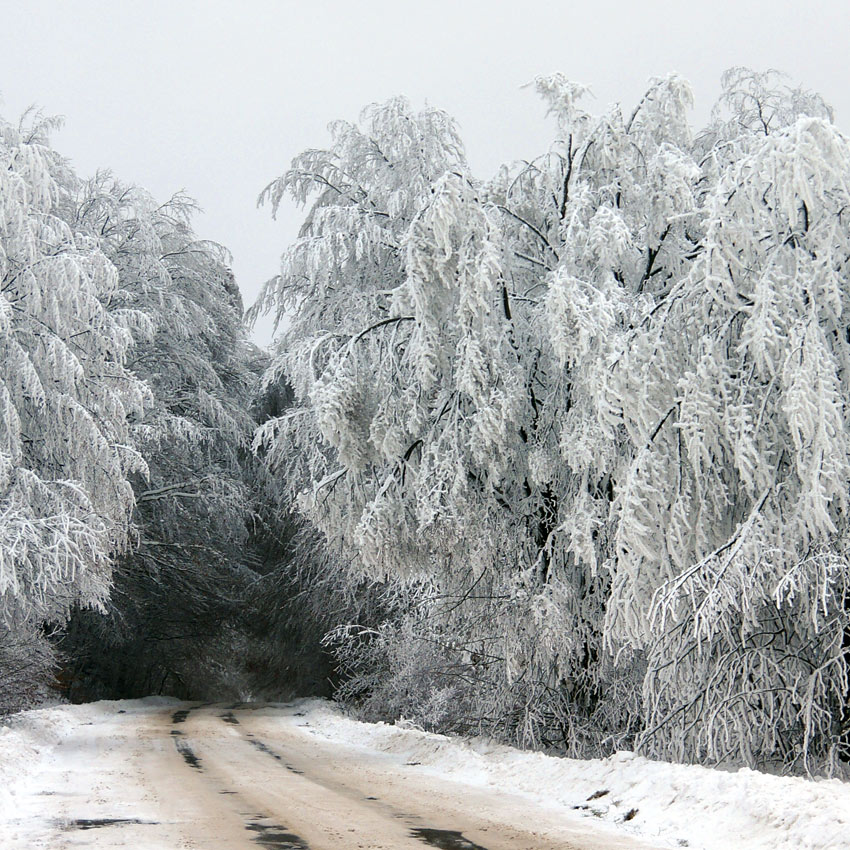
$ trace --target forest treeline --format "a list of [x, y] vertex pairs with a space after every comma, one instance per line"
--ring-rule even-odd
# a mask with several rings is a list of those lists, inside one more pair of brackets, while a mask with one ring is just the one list
[[268, 357], [246, 341], [241, 300], [224, 247], [198, 238], [190, 227], [196, 205], [181, 194], [160, 205], [140, 188], [124, 185], [106, 171], [83, 181], [48, 142], [56, 122], [30, 112], [17, 126], [0, 122], [0, 566], [0, 709], [10, 711], [60, 693], [75, 700], [167, 693], [185, 697], [257, 697], [326, 690], [329, 670], [319, 647], [320, 626], [293, 615], [288, 600], [299, 592], [286, 563], [293, 521], [278, 509], [266, 474], [249, 449], [256, 423], [281, 410], [286, 393], [258, 388]]
[[82, 695], [241, 693], [266, 698], [335, 684], [336, 695], [370, 719], [404, 719], [430, 729], [479, 734], [586, 758], [628, 748], [667, 759], [843, 773], [850, 761], [850, 573], [848, 542], [850, 351], [850, 148], [820, 96], [786, 85], [777, 74], [730, 69], [708, 126], [696, 132], [689, 124], [690, 89], [677, 75], [653, 81], [632, 111], [585, 112], [586, 89], [557, 74], [534, 81], [556, 127], [548, 150], [482, 180], [471, 173], [456, 124], [440, 109], [415, 110], [402, 97], [367, 108], [358, 123], [334, 122], [329, 147], [305, 151], [260, 196], [275, 211], [287, 196], [307, 208], [303, 228], [247, 318], [271, 310], [285, 327], [268, 356], [247, 345], [226, 252], [191, 233], [191, 202], [179, 196], [163, 206], [106, 174], [81, 182], [47, 143], [45, 122], [2, 127], [0, 266], [0, 577], [4, 617], [3, 670], [60, 668]]

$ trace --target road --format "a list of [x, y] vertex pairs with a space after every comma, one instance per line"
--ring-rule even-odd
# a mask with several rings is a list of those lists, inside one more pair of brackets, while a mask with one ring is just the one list
[[89, 725], [79, 726], [62, 741], [27, 793], [20, 795], [18, 812], [0, 837], [3, 850], [94, 848], [133, 848], [137, 850], [361, 850], [636, 850], [652, 846], [599, 828], [591, 822], [536, 805], [506, 792], [469, 786], [437, 776], [387, 754], [329, 743], [314, 734], [296, 705], [272, 708], [245, 704], [151, 706], [129, 703]]

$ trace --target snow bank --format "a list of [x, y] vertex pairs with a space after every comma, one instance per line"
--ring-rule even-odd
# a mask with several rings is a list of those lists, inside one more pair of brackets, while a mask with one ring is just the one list
[[149, 697], [145, 699], [123, 702], [103, 701], [82, 705], [60, 705], [22, 712], [6, 718], [0, 726], [0, 821], [13, 819], [18, 799], [29, 793], [32, 778], [38, 773], [43, 764], [49, 760], [56, 745], [80, 726], [93, 723], [107, 715], [112, 715], [119, 709], [129, 712], [135, 707], [165, 705], [179, 702], [171, 698], [161, 697]]
[[84, 720], [79, 718], [69, 710], [69, 705], [23, 712], [6, 719], [5, 725], [0, 726], [0, 820], [11, 818], [16, 807], [17, 796], [22, 795], [28, 786], [30, 777], [36, 772], [44, 759], [61, 739]]
[[402, 762], [418, 762], [422, 768], [473, 785], [517, 792], [542, 805], [601, 819], [633, 834], [661, 841], [671, 847], [684, 846], [706, 850], [848, 850], [850, 846], [850, 782], [772, 776], [743, 768], [735, 772], [652, 761], [625, 751], [603, 760], [572, 760], [521, 751], [482, 739], [462, 740], [393, 725], [363, 723], [349, 719], [328, 702], [310, 701], [298, 706], [299, 721], [308, 723], [314, 732], [327, 740], [395, 754]]

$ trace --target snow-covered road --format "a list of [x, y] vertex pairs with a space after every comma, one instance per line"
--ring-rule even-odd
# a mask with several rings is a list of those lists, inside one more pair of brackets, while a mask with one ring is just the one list
[[624, 751], [603, 759], [582, 761], [524, 752], [484, 739], [457, 739], [398, 725], [358, 723], [332, 703], [311, 699], [292, 704], [191, 704], [154, 696], [149, 699], [60, 706], [21, 713], [0, 726], [0, 850], [65, 850], [82, 847], [145, 850], [258, 850], [380, 850], [631, 850], [688, 847], [694, 850], [850, 850], [850, 783], [768, 775], [754, 770], [723, 770], [653, 761]]
[[446, 778], [393, 754], [328, 740], [316, 732], [300, 706], [207, 705], [131, 701], [51, 710], [66, 720], [50, 753], [6, 802], [6, 821], [0, 821], [0, 845], [4, 850], [44, 848], [159, 848], [315, 850], [370, 848], [385, 850], [426, 850], [430, 847], [463, 850], [607, 850], [656, 847], [564, 811], [548, 808], [502, 790], [477, 787]]

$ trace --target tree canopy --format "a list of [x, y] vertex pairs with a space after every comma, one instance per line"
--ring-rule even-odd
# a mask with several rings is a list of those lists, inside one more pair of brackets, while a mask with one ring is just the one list
[[110, 310], [110, 301], [119, 294], [118, 276], [98, 241], [68, 220], [66, 213], [78, 181], [66, 162], [48, 146], [47, 133], [51, 125], [36, 115], [17, 128], [4, 122], [0, 126], [0, 412], [0, 594], [6, 627], [47, 619], [63, 621], [74, 604], [101, 605], [109, 592], [112, 557], [126, 548], [134, 500], [129, 475], [147, 473], [147, 465], [131, 439], [131, 420], [141, 417], [150, 391], [125, 365], [134, 327], [141, 318], [135, 310]]
[[[254, 393], [266, 356], [246, 341], [241, 300], [224, 247], [198, 238], [191, 228], [197, 205], [182, 193], [161, 205], [140, 188], [123, 184], [106, 171], [84, 181], [50, 145], [49, 133], [56, 123], [30, 114], [16, 127], [0, 122], [0, 650], [0, 712], [31, 704], [48, 687], [61, 687], [75, 699], [160, 692], [241, 697], [265, 683], [279, 696], [313, 662], [323, 670], [318, 639], [309, 622], [294, 624], [287, 598], [297, 592], [287, 579], [285, 529], [263, 492], [265, 476], [250, 452]], [[257, 668], [257, 657], [268, 667], [295, 633], [305, 635], [305, 645], [281, 675]], [[266, 623], [274, 638], [258, 629], [258, 621]]]
[[630, 746], [675, 759], [835, 765], [848, 757], [847, 446], [847, 222], [850, 149], [819, 96], [783, 85], [778, 75], [731, 69], [709, 126], [696, 134], [689, 125], [690, 88], [676, 75], [654, 81], [628, 116], [617, 105], [596, 117], [581, 108], [586, 89], [557, 74], [534, 81], [558, 127], [550, 150], [533, 160], [505, 166], [488, 182], [471, 175], [451, 119], [433, 109], [418, 113], [402, 99], [368, 108], [358, 125], [334, 123], [330, 148], [305, 152], [261, 197], [278, 204], [285, 193], [309, 205], [304, 227], [257, 305], [289, 320], [265, 380], [291, 383], [294, 406], [259, 429], [254, 444], [279, 477], [282, 497], [324, 534], [328, 565], [350, 582], [383, 581], [405, 600], [396, 619], [340, 629], [340, 653], [366, 683], [360, 697], [380, 706], [408, 687], [411, 703], [394, 709], [427, 723], [487, 729], [584, 755]]

